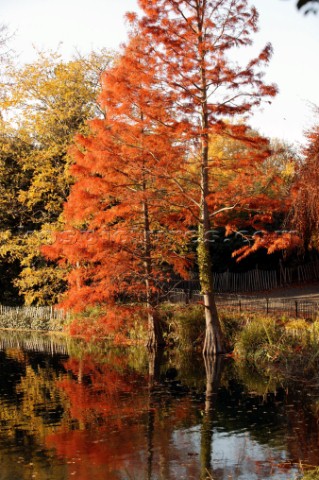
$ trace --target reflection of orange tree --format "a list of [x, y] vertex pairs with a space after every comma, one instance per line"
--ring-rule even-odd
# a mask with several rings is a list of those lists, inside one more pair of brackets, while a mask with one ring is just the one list
[[[46, 441], [48, 446], [54, 446], [58, 454], [69, 460], [71, 472], [76, 472], [77, 479], [100, 478], [116, 479], [118, 470], [125, 470], [125, 457], [132, 455], [138, 445], [143, 445], [145, 435], [143, 423], [139, 419], [147, 410], [147, 390], [141, 388], [145, 381], [142, 375], [124, 371], [119, 371], [119, 366], [113, 367], [108, 364], [94, 363], [90, 357], [86, 356], [82, 360], [70, 359], [65, 364], [65, 368], [72, 373], [72, 377], [64, 379], [57, 384], [68, 396], [70, 404], [70, 412], [73, 426], [63, 427], [55, 433], [47, 437]], [[136, 455], [135, 461], [138, 471], [142, 468], [143, 463]], [[77, 430], [72, 430], [76, 426]]]
[[76, 378], [66, 378], [59, 382], [58, 384], [68, 396], [70, 401], [71, 416], [79, 420], [81, 424], [89, 423], [92, 428], [91, 423], [93, 419], [99, 417], [99, 422], [120, 422], [125, 415], [131, 416], [135, 411], [140, 414], [145, 408], [145, 399], [136, 396], [136, 384], [141, 388], [144, 378], [131, 372], [129, 373], [130, 382], [126, 373], [120, 373], [108, 364], [95, 364], [89, 356], [81, 360], [71, 359], [65, 363], [65, 368], [73, 374]]
[[[130, 472], [130, 478], [146, 478], [159, 472], [166, 479], [175, 478], [171, 470], [173, 462], [183, 465], [183, 470], [198, 475], [196, 456], [188, 454], [195, 448], [188, 441], [182, 430], [198, 423], [198, 419], [193, 411], [192, 402], [188, 396], [176, 396], [169, 391], [169, 384], [162, 394], [155, 395], [150, 391], [147, 379], [143, 375], [116, 367], [107, 363], [94, 363], [88, 356], [80, 360], [71, 359], [64, 365], [72, 376], [57, 383], [69, 398], [71, 422], [46, 438], [46, 444], [50, 447], [54, 446], [58, 454], [67, 460], [70, 468], [78, 480], [107, 478], [111, 480], [123, 477], [124, 472]], [[177, 444], [173, 439], [173, 432], [180, 430], [181, 441]], [[151, 452], [152, 464], [148, 464]], [[188, 449], [184, 448], [186, 443]]]

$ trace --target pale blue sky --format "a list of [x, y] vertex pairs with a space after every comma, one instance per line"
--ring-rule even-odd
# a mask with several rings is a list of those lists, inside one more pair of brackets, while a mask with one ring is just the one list
[[[269, 41], [274, 45], [274, 55], [267, 72], [267, 79], [278, 84], [280, 93], [271, 106], [265, 106], [262, 112], [257, 112], [249, 123], [267, 136], [282, 138], [291, 142], [301, 142], [303, 138], [303, 131], [311, 126], [314, 120], [309, 102], [319, 105], [319, 57], [318, 53], [319, 41], [319, 15], [304, 15], [295, 9], [296, 0], [253, 0], [260, 14], [260, 33], [255, 37], [256, 51]], [[35, 55], [33, 45], [41, 49], [56, 49], [61, 41], [60, 51], [66, 58], [70, 57], [77, 47], [83, 53], [103, 47], [114, 49], [126, 39], [126, 28], [123, 18], [124, 12], [137, 9], [137, 0], [0, 0], [0, 22], [8, 25], [11, 31], [16, 31], [16, 36], [11, 45], [20, 53], [20, 61], [32, 61]]]

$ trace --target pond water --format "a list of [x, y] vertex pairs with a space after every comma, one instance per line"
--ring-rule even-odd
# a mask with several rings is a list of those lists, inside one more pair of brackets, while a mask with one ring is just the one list
[[90, 347], [80, 342], [31, 334], [17, 335], [0, 332], [0, 480], [70, 480], [193, 480], [212, 479], [216, 480], [295, 479], [300, 475], [299, 465], [317, 465], [319, 461], [319, 390], [317, 386], [260, 375], [229, 359], [206, 363], [201, 356], [191, 357], [174, 351], [149, 357], [143, 349], [119, 349]]

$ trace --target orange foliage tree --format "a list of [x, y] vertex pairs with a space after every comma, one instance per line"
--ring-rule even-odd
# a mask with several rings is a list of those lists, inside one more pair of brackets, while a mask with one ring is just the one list
[[304, 250], [311, 249], [319, 250], [319, 126], [316, 126], [307, 134], [308, 142], [307, 146], [303, 149], [304, 160], [301, 164], [292, 190], [293, 202], [291, 217], [291, 224], [297, 231], [300, 236], [302, 244]]
[[[58, 234], [54, 245], [43, 250], [48, 257], [57, 259], [72, 266], [69, 278], [69, 292], [64, 305], [80, 311], [91, 305], [100, 305], [101, 309], [97, 327], [106, 334], [115, 329], [118, 335], [124, 321], [132, 317], [132, 307], [136, 312], [144, 303], [148, 316], [148, 347], [152, 348], [164, 342], [156, 309], [158, 296], [163, 285], [169, 281], [172, 271], [186, 278], [189, 260], [185, 254], [186, 240], [187, 212], [183, 212], [178, 189], [172, 180], [178, 173], [179, 165], [176, 159], [184, 155], [179, 145], [174, 145], [175, 136], [162, 132], [165, 124], [170, 121], [171, 112], [165, 109], [162, 93], [155, 81], [153, 71], [147, 68], [150, 62], [135, 54], [144, 47], [142, 38], [134, 36], [116, 65], [104, 74], [100, 101], [106, 115], [106, 120], [97, 119], [90, 124], [91, 135], [77, 137], [77, 147], [73, 149], [74, 165], [71, 169], [76, 181], [64, 210], [67, 231]], [[86, 325], [85, 329], [88, 334], [93, 325]]]
[[[159, 86], [163, 92], [165, 102], [171, 113], [171, 121], [166, 125], [165, 134], [175, 134], [177, 144], [184, 147], [190, 158], [194, 159], [196, 164], [193, 170], [192, 183], [179, 183], [181, 190], [192, 206], [193, 222], [198, 227], [197, 252], [197, 260], [205, 310], [206, 333], [204, 345], [204, 354], [215, 354], [224, 351], [223, 339], [214, 298], [211, 254], [208, 236], [211, 226], [211, 214], [208, 201], [210, 192], [209, 139], [215, 134], [228, 136], [258, 147], [261, 141], [257, 136], [254, 140], [247, 134], [247, 127], [235, 121], [238, 116], [245, 118], [252, 108], [260, 105], [264, 98], [270, 98], [276, 94], [276, 86], [264, 84], [260, 68], [269, 62], [271, 54], [271, 46], [267, 44], [258, 56], [242, 67], [230, 60], [231, 56], [238, 47], [244, 47], [252, 43], [251, 36], [257, 29], [258, 14], [254, 8], [250, 9], [246, 0], [138, 0], [142, 13], [141, 18], [129, 13], [128, 18], [146, 41], [142, 57], [152, 59], [152, 64]], [[228, 202], [225, 197], [224, 209], [237, 208], [239, 203]], [[195, 196], [191, 194], [190, 186], [197, 192]], [[225, 122], [225, 118], [233, 119], [233, 123]], [[255, 158], [250, 158], [249, 165], [253, 164]]]

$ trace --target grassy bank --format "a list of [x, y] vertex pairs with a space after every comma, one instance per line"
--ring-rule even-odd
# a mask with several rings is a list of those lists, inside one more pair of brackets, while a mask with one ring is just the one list
[[270, 317], [248, 317], [235, 334], [234, 351], [234, 355], [247, 362], [255, 365], [255, 368], [265, 369], [271, 365], [286, 369], [287, 373], [291, 372], [301, 371], [305, 374], [315, 372], [319, 363], [319, 320], [312, 321], [308, 321], [304, 319], [295, 319], [291, 320], [284, 317], [279, 319], [275, 319]]
[[[306, 373], [315, 370], [319, 364], [319, 320], [291, 319], [284, 316], [280, 317], [275, 317], [244, 313], [238, 314], [233, 314], [221, 311], [220, 316], [222, 327], [226, 340], [227, 350], [237, 358], [252, 365], [259, 369], [263, 369], [273, 366], [284, 368], [287, 372], [301, 370]], [[172, 305], [168, 304], [161, 307], [161, 316], [167, 344], [184, 349], [200, 349], [202, 345], [204, 334], [203, 307], [199, 305]]]

